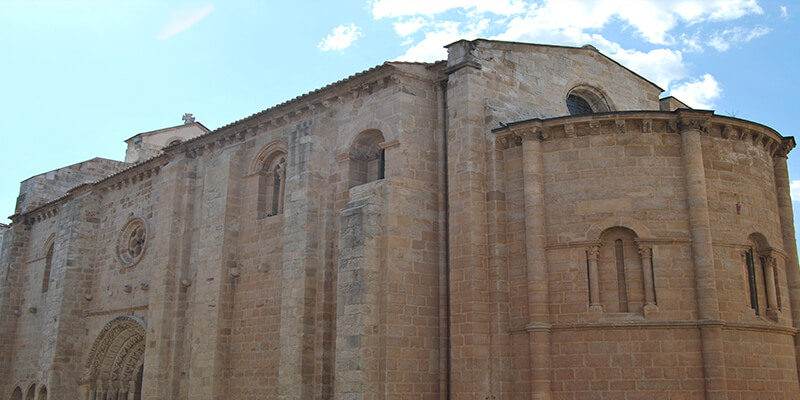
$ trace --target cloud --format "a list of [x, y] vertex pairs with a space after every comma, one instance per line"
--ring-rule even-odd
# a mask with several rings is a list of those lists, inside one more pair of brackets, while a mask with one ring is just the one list
[[[674, 3], [661, 0], [549, 0], [522, 1], [516, 0], [374, 0], [371, 4], [374, 18], [395, 18], [395, 31], [404, 38], [402, 46], [410, 46], [398, 60], [435, 61], [446, 57], [444, 46], [457, 40], [484, 37], [497, 40], [530, 42], [577, 46], [592, 44], [605, 54], [666, 89], [688, 78], [687, 68], [683, 59], [683, 52], [703, 52], [705, 45], [723, 49], [737, 43], [747, 42], [768, 33], [770, 29], [762, 26], [732, 28], [710, 35], [702, 33], [700, 23], [736, 20], [744, 16], [764, 13], [755, 0], [682, 0]], [[698, 105], [709, 106], [721, 91], [711, 75], [701, 80], [686, 82], [673, 88]], [[646, 51], [622, 47], [619, 43], [608, 40], [601, 32], [612, 24], [626, 30], [633, 30], [641, 39], [657, 46]], [[688, 27], [693, 27], [693, 32], [686, 31]]]
[[763, 14], [763, 11], [756, 0], [733, 0], [725, 1], [718, 0], [709, 2], [713, 10], [711, 11], [709, 19], [718, 21], [731, 20], [737, 19], [749, 14]]
[[781, 18], [788, 18], [789, 14], [786, 6], [780, 6], [781, 16]]
[[800, 201], [800, 180], [792, 180], [790, 183], [790, 193], [793, 202], [798, 201]]
[[397, 22], [393, 24], [395, 30], [399, 35], [404, 37], [414, 33], [427, 24], [427, 22], [422, 17], [418, 17], [408, 21], [402, 22]]
[[339, 50], [343, 50], [350, 46], [354, 41], [363, 36], [363, 35], [359, 27], [358, 27], [353, 24], [348, 25], [341, 25], [333, 29], [333, 32], [321, 41], [317, 46], [321, 51]]
[[656, 49], [646, 52], [624, 49], [621, 48], [616, 51], [606, 53], [613, 59], [616, 60], [630, 69], [651, 80], [659, 86], [663, 88], [668, 88], [672, 82], [686, 77], [687, 71], [680, 51], [667, 49]]
[[676, 41], [669, 34], [679, 23], [693, 24], [705, 21], [724, 21], [736, 19], [745, 15], [764, 13], [755, 0], [686, 0], [676, 3], [659, 0], [547, 0], [523, 2], [519, 0], [374, 0], [371, 4], [374, 18], [397, 18], [415, 16], [426, 16], [431, 17], [453, 10], [469, 10], [468, 16], [490, 13], [510, 17], [509, 28], [506, 36], [530, 36], [545, 32], [573, 35], [579, 33], [599, 30], [610, 23], [618, 20], [633, 28], [647, 41], [654, 44], [671, 45]]
[[716, 33], [710, 38], [708, 45], [719, 51], [725, 51], [729, 49], [732, 44], [745, 43], [757, 38], [765, 35], [771, 31], [771, 28], [761, 26], [757, 26], [750, 29], [743, 27], [737, 27]]
[[209, 4], [199, 8], [185, 9], [174, 12], [169, 21], [161, 32], [157, 35], [157, 39], [164, 40], [176, 35], [188, 29], [203, 19], [214, 9], [213, 5]]
[[372, 3], [372, 12], [374, 17], [378, 19], [386, 17], [397, 17], [417, 15], [426, 15], [430, 16], [453, 9], [473, 9], [480, 13], [484, 13], [488, 12], [501, 15], [508, 15], [523, 12], [525, 8], [523, 1], [519, 0], [374, 0]]
[[711, 74], [705, 74], [701, 80], [696, 79], [691, 81], [682, 83], [672, 88], [670, 94], [682, 101], [691, 107], [702, 109], [713, 109], [714, 105], [713, 100], [717, 98], [721, 95], [722, 90], [717, 82]]
[[460, 23], [452, 22], [437, 24], [436, 30], [431, 32], [426, 33], [425, 38], [407, 50], [405, 54], [397, 59], [399, 61], [418, 61], [431, 62], [446, 59], [447, 55], [446, 49], [443, 46], [464, 38], [459, 28]]

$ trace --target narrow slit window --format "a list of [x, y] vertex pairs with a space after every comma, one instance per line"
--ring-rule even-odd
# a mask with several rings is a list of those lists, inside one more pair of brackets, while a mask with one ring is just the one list
[[746, 264], [747, 268], [748, 282], [750, 298], [750, 307], [755, 311], [756, 315], [759, 315], [758, 296], [755, 267], [753, 250], [751, 247], [746, 253]]
[[43, 293], [47, 292], [49, 289], [50, 276], [51, 272], [53, 255], [54, 250], [54, 246], [52, 243], [48, 248], [45, 258], [45, 266], [43, 274], [42, 284], [41, 291]]

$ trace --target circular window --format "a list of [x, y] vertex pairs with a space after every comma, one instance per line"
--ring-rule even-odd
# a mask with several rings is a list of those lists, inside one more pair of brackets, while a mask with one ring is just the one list
[[145, 250], [147, 242], [147, 230], [143, 220], [137, 218], [128, 222], [121, 232], [117, 242], [117, 253], [119, 260], [123, 267], [130, 267], [135, 265], [141, 258]]

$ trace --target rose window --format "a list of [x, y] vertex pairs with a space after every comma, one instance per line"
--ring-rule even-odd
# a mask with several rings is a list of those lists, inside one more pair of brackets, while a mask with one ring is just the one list
[[145, 224], [142, 220], [137, 218], [130, 221], [121, 232], [117, 247], [117, 252], [119, 260], [123, 267], [130, 267], [136, 264], [141, 258], [145, 250], [147, 242], [147, 233]]

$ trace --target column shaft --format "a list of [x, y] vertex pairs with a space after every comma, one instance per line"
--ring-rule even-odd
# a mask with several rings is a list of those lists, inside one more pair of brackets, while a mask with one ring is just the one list
[[700, 132], [694, 128], [681, 132], [681, 152], [685, 178], [692, 256], [694, 266], [696, 297], [698, 318], [701, 322], [700, 332], [706, 399], [711, 400], [726, 398], [725, 372], [721, 322], [719, 318], [719, 310], [711, 231], [707, 200], [707, 193]]
[[543, 174], [543, 164], [541, 143], [535, 132], [529, 132], [522, 142], [523, 158], [523, 171], [525, 215], [528, 305], [529, 318], [531, 362], [532, 366], [532, 392], [534, 399], [551, 399], [550, 335], [549, 295], [546, 253], [546, 229]]

